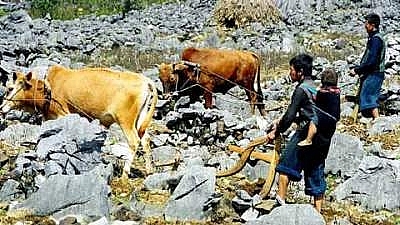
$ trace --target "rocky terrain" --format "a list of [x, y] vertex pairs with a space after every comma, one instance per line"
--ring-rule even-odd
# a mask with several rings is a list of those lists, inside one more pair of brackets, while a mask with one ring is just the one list
[[[57, 120], [41, 122], [41, 115], [12, 110], [1, 119], [0, 144], [0, 224], [232, 224], [400, 224], [400, 91], [400, 17], [398, 13], [400, 2], [391, 0], [326, 1], [275, 1], [282, 14], [282, 20], [274, 24], [251, 23], [241, 28], [226, 28], [214, 22], [212, 15], [216, 2], [211, 0], [189, 0], [154, 6], [138, 11], [130, 11], [123, 19], [121, 15], [103, 16], [87, 16], [69, 21], [60, 21], [49, 18], [32, 19], [23, 5], [13, 4], [0, 4], [10, 9], [11, 13], [0, 18], [0, 48], [3, 85], [11, 79], [11, 71], [33, 71], [43, 79], [49, 65], [58, 64], [73, 68], [89, 66], [108, 66], [118, 70], [130, 70], [142, 72], [156, 82], [161, 94], [162, 90], [154, 64], [178, 61], [181, 50], [189, 46], [243, 49], [254, 51], [263, 58], [262, 84], [268, 115], [263, 124], [258, 116], [252, 116], [242, 90], [235, 87], [227, 95], [215, 94], [216, 109], [206, 110], [201, 103], [190, 104], [186, 97], [170, 100], [160, 97], [150, 134], [155, 173], [147, 175], [142, 172], [143, 158], [140, 154], [134, 158], [129, 181], [118, 179], [124, 160], [133, 158], [118, 125], [105, 130], [99, 123], [73, 114]], [[290, 204], [276, 208], [271, 207], [275, 197], [276, 185], [271, 190], [269, 199], [260, 199], [259, 193], [269, 167], [267, 163], [252, 159], [239, 174], [224, 178], [216, 178], [217, 171], [224, 170], [234, 165], [240, 156], [227, 150], [229, 144], [245, 146], [255, 138], [266, 134], [266, 124], [279, 117], [288, 103], [293, 87], [287, 79], [289, 57], [306, 50], [314, 55], [315, 76], [329, 66], [340, 73], [340, 85], [343, 95], [354, 95], [358, 80], [347, 74], [349, 67], [357, 63], [365, 46], [366, 36], [363, 25], [363, 14], [374, 11], [380, 13], [383, 18], [382, 30], [387, 40], [388, 47], [381, 109], [384, 115], [373, 123], [361, 116], [358, 124], [352, 124], [349, 119], [354, 103], [344, 97], [341, 106], [341, 119], [332, 142], [325, 169], [329, 184], [326, 202], [321, 216], [309, 205], [309, 198], [304, 195], [304, 182], [290, 185]], [[257, 151], [270, 152], [272, 145], [258, 146]], [[0, 93], [3, 97], [7, 88], [1, 86]], [[292, 129], [284, 135], [288, 139]]]

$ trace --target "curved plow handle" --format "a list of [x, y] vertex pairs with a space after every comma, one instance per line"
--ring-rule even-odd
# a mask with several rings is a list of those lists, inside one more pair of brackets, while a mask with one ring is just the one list
[[[245, 149], [238, 147], [239, 146], [229, 145], [228, 148], [232, 151], [237, 152], [242, 155], [241, 156], [239, 161], [231, 168], [225, 171], [220, 172], [215, 176], [219, 177], [223, 177], [230, 176], [237, 173], [244, 167], [250, 156], [253, 156], [253, 154], [258, 152], [253, 152], [255, 147], [262, 144], [266, 143], [269, 141], [265, 136], [261, 136], [256, 138], [252, 141], [249, 144]], [[262, 153], [258, 153], [257, 155], [261, 154]]]
[[266, 180], [260, 193], [261, 198], [263, 199], [268, 196], [272, 186], [273, 182], [274, 181], [276, 172], [275, 169], [278, 163], [279, 159], [279, 155], [282, 141], [282, 137], [279, 135], [275, 140], [274, 150], [271, 154], [270, 152], [271, 155], [268, 161], [265, 160], [263, 161], [270, 162], [269, 170], [268, 171]]
[[275, 140], [274, 149], [272, 152], [268, 153], [257, 152], [253, 152], [255, 147], [262, 144], [266, 143], [269, 141], [265, 136], [259, 137], [254, 140], [244, 149], [237, 146], [230, 145], [229, 149], [233, 151], [238, 152], [241, 156], [239, 161], [236, 165], [229, 169], [225, 171], [217, 173], [217, 177], [223, 177], [232, 175], [240, 171], [244, 166], [250, 156], [254, 158], [262, 160], [270, 164], [266, 179], [260, 194], [261, 197], [264, 198], [268, 196], [274, 180], [275, 178], [275, 169], [277, 164], [278, 164], [281, 145], [282, 141], [282, 137], [278, 136]]

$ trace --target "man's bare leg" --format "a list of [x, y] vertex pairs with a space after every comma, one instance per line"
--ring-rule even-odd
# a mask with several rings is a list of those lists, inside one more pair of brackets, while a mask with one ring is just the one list
[[378, 118], [379, 117], [379, 113], [378, 108], [373, 108], [375, 109], [372, 109], [371, 113], [374, 120]]
[[320, 213], [321, 213], [322, 206], [324, 198], [324, 195], [320, 195], [322, 196], [314, 196], [314, 206], [316, 210]]
[[[279, 174], [278, 187], [277, 197], [281, 200], [282, 200], [284, 205], [286, 197], [289, 181], [289, 180], [288, 176], [283, 174]], [[282, 202], [279, 203], [282, 205]]]

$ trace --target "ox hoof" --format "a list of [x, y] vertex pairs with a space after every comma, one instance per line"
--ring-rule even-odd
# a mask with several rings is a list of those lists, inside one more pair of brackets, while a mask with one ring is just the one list
[[130, 169], [130, 173], [129, 174], [131, 178], [145, 178], [148, 174], [146, 169], [144, 165], [142, 164], [138, 165], [140, 164], [133, 164]]
[[153, 167], [151, 165], [150, 167], [146, 167], [145, 172], [146, 176], [153, 174], [154, 174], [155, 171]]
[[128, 180], [129, 178], [129, 172], [125, 171], [123, 171], [121, 176], [120, 179], [125, 180], [125, 179]]

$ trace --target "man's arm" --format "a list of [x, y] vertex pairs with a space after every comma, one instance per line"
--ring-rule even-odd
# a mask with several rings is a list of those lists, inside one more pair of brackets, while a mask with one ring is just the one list
[[381, 53], [383, 45], [382, 40], [378, 37], [373, 36], [370, 40], [370, 46], [369, 53], [368, 53], [366, 61], [358, 66], [354, 67], [354, 72], [359, 75], [364, 74], [371, 72], [375, 70], [381, 56]]
[[298, 87], [297, 86], [291, 98], [291, 102], [282, 118], [279, 122], [277, 126], [277, 132], [282, 133], [288, 129], [294, 121], [296, 117], [297, 112], [299, 111], [302, 105], [308, 98], [306, 94], [302, 88]]

